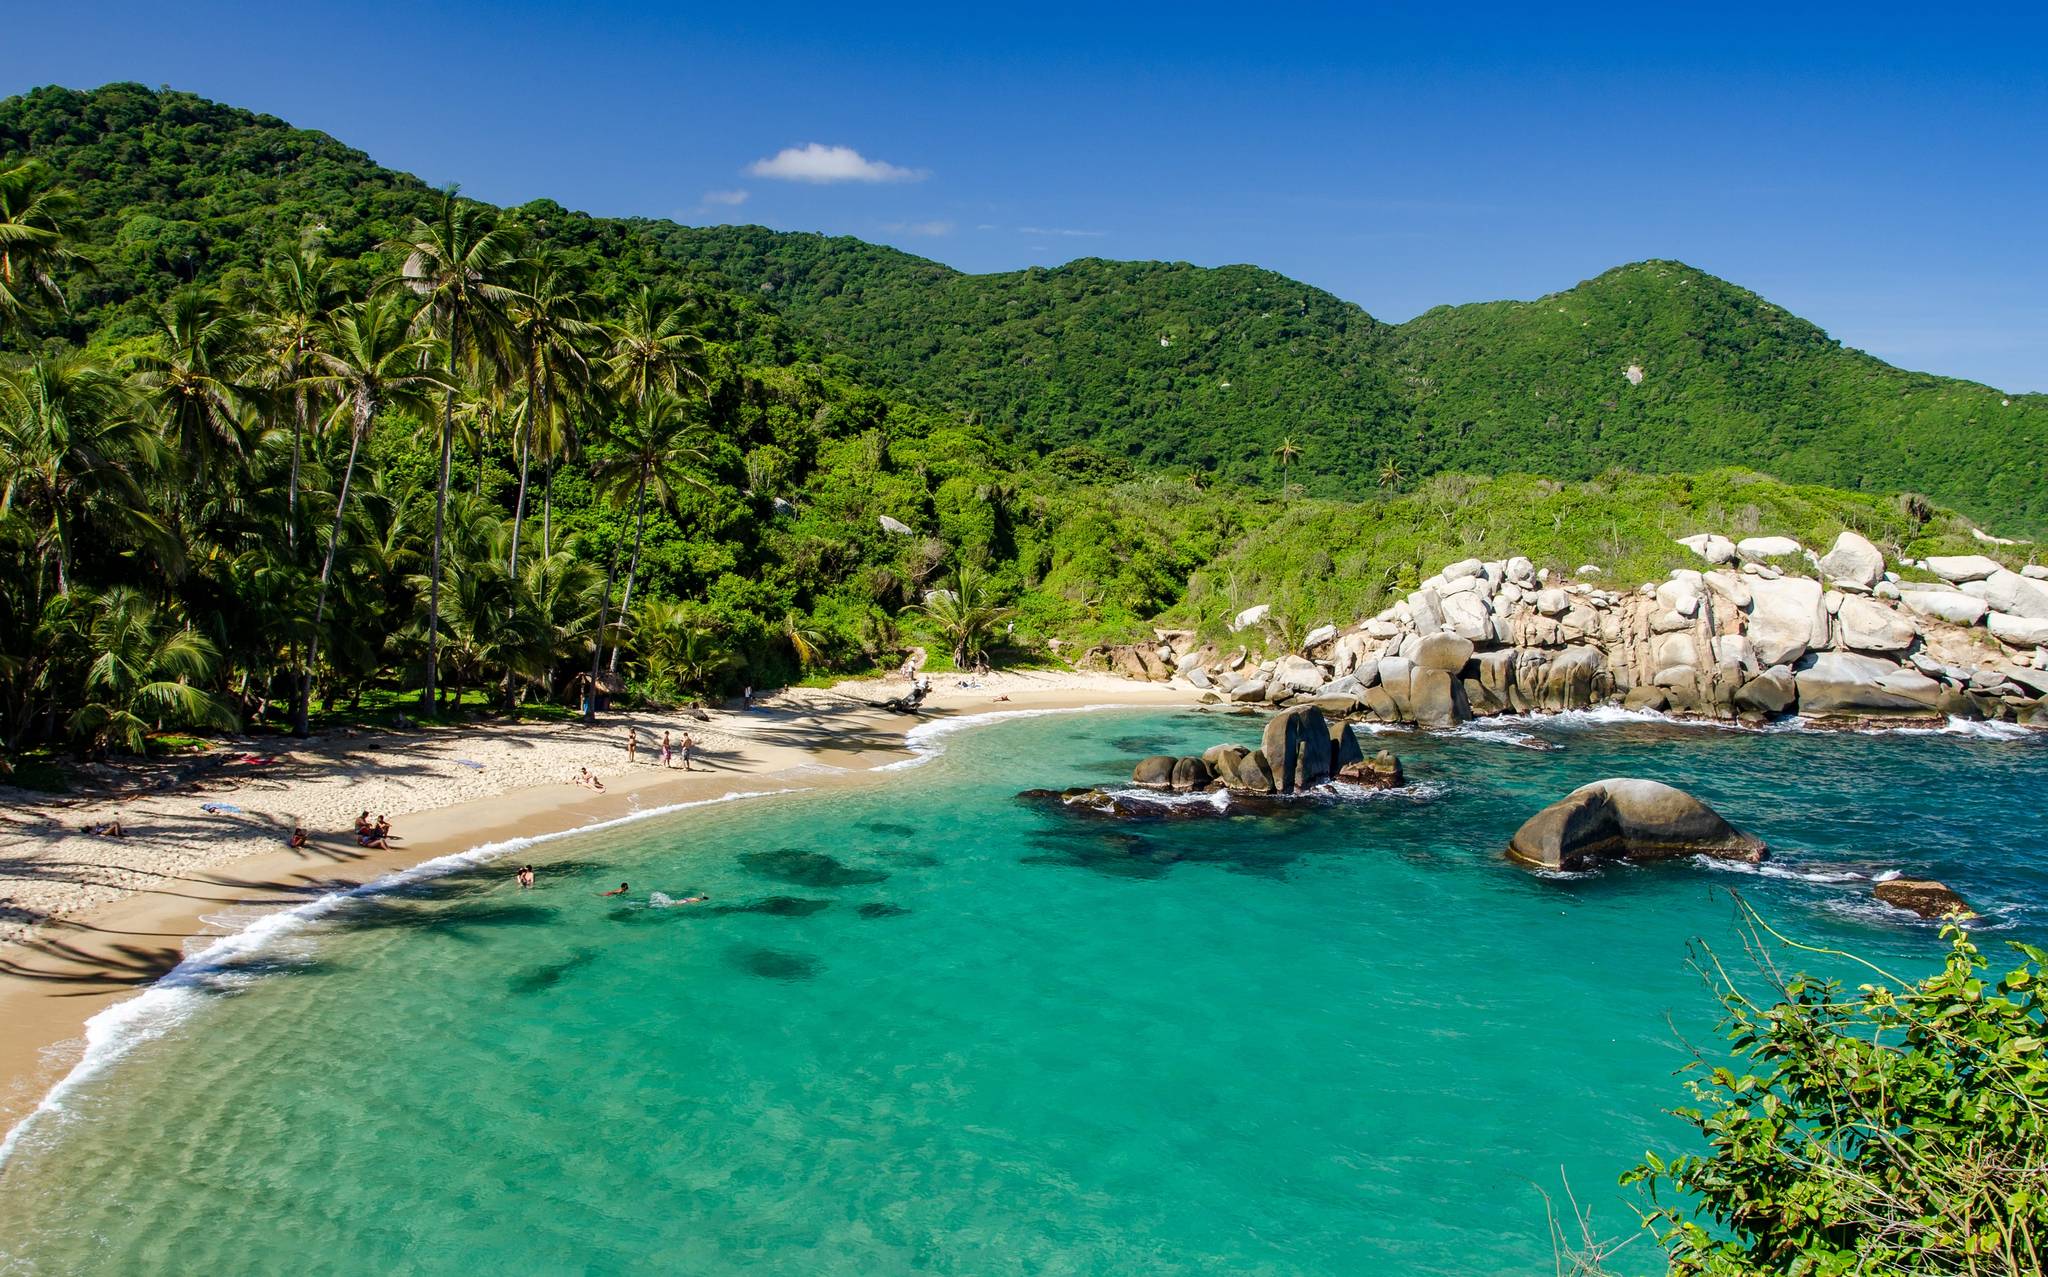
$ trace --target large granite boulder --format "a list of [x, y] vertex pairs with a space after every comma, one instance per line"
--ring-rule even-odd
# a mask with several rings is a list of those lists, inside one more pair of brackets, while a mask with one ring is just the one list
[[1331, 778], [1331, 734], [1324, 712], [1312, 705], [1288, 709], [1270, 718], [1264, 729], [1260, 751], [1270, 766], [1274, 788], [1280, 793], [1296, 793], [1327, 781]]
[[1766, 559], [1786, 557], [1798, 554], [1801, 550], [1799, 543], [1793, 539], [1781, 536], [1761, 536], [1745, 538], [1736, 544], [1737, 556], [1745, 562], [1758, 562]]
[[1883, 903], [1913, 912], [1925, 918], [1973, 918], [1977, 915], [1960, 895], [1944, 884], [1934, 880], [1919, 880], [1900, 877], [1878, 882], [1873, 887], [1873, 895]]
[[1992, 635], [2008, 645], [2019, 647], [2039, 647], [2048, 646], [2048, 621], [2008, 615], [2002, 612], [1992, 611], [1985, 616], [1986, 624]]
[[1773, 580], [1757, 578], [1749, 582], [1753, 599], [1746, 632], [1760, 662], [1766, 666], [1797, 661], [1809, 648], [1826, 645], [1828, 619], [1820, 583], [1812, 578], [1788, 576]]
[[1991, 611], [2034, 620], [2048, 620], [2048, 584], [2002, 569], [1983, 580], [1964, 583], [1960, 588], [1963, 592], [1984, 600]]
[[1289, 655], [1280, 658], [1274, 667], [1273, 682], [1297, 692], [1312, 692], [1321, 687], [1328, 677], [1315, 663], [1299, 656]]
[[1820, 570], [1827, 581], [1847, 582], [1872, 589], [1883, 576], [1885, 562], [1882, 554], [1869, 540], [1854, 532], [1846, 530], [1837, 536], [1830, 551], [1818, 561]]
[[1733, 704], [1737, 710], [1768, 715], [1782, 714], [1791, 707], [1797, 698], [1797, 686], [1793, 671], [1787, 665], [1777, 664], [1760, 673], [1742, 684], [1734, 693]]
[[1916, 614], [1962, 626], [1975, 625], [1983, 619], [1989, 607], [1984, 600], [1958, 590], [1943, 588], [1920, 588], [1902, 587], [1900, 593], [1901, 601]]
[[1901, 666], [1887, 660], [1845, 652], [1827, 652], [1811, 655], [1796, 671], [1799, 711], [1805, 715], [1913, 713], [1927, 708], [1925, 702], [1890, 687], [1885, 680], [1902, 672]]
[[1440, 670], [1455, 674], [1470, 660], [1475, 650], [1473, 642], [1466, 638], [1450, 633], [1424, 634], [1416, 645], [1413, 659], [1417, 669]]
[[1753, 863], [1764, 859], [1768, 851], [1763, 841], [1737, 830], [1699, 799], [1674, 787], [1644, 778], [1611, 778], [1584, 785], [1534, 815], [1515, 832], [1508, 853], [1518, 861], [1536, 868], [1567, 871], [1587, 869], [1609, 859], [1652, 860], [1699, 855]]
[[1926, 569], [1946, 581], [1959, 584], [1963, 582], [1985, 579], [2002, 570], [2004, 566], [1992, 558], [1981, 555], [1964, 555], [1960, 556], [1934, 556], [1925, 560]]
[[1200, 757], [1183, 757], [1176, 762], [1172, 774], [1171, 785], [1176, 792], [1189, 793], [1206, 789], [1216, 778], [1209, 765]]
[[1346, 767], [1363, 761], [1363, 754], [1355, 731], [1347, 721], [1329, 724], [1331, 743], [1331, 775], [1341, 774]]
[[1917, 629], [1910, 619], [1879, 602], [1867, 598], [1852, 595], [1843, 597], [1836, 617], [1838, 637], [1842, 646], [1862, 652], [1903, 652], [1912, 646], [1918, 635]]
[[1133, 784], [1145, 787], [1165, 789], [1172, 787], [1175, 767], [1179, 760], [1172, 756], [1152, 756], [1142, 760], [1134, 766], [1131, 779]]
[[1691, 536], [1678, 538], [1677, 543], [1688, 548], [1712, 564], [1718, 565], [1730, 562], [1736, 558], [1736, 547], [1734, 542], [1727, 537], [1715, 534], [1698, 534]]

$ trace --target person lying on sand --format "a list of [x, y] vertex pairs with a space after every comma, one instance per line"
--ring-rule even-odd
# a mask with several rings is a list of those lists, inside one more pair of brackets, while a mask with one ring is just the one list
[[603, 792], [605, 788], [602, 782], [585, 768], [579, 768], [579, 774], [575, 779], [574, 783], [597, 792]]
[[302, 849], [306, 846], [308, 839], [308, 833], [301, 821], [295, 819], [294, 826], [288, 839], [288, 846], [293, 849]]
[[629, 884], [623, 881], [617, 889], [602, 893], [598, 893], [600, 898], [619, 896], [625, 894], [629, 891]]
[[95, 824], [89, 824], [84, 827], [84, 832], [90, 835], [120, 838], [125, 835], [117, 816], [107, 822]]

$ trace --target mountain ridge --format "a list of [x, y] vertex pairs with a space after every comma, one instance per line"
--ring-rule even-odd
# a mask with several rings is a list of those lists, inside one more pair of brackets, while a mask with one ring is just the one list
[[[727, 322], [764, 344], [806, 349], [923, 403], [967, 411], [1041, 450], [1078, 449], [1106, 472], [1184, 470], [1251, 485], [1278, 478], [1275, 449], [1291, 438], [1300, 451], [1287, 476], [1313, 494], [1358, 498], [1439, 472], [1535, 471], [1580, 479], [1617, 467], [1656, 472], [1745, 464], [1787, 480], [1869, 491], [1922, 491], [2007, 531], [2048, 531], [2048, 502], [2038, 462], [2048, 438], [2048, 399], [1891, 367], [1735, 283], [1669, 259], [1625, 264], [1540, 298], [1440, 306], [1390, 325], [1351, 301], [1260, 267], [1078, 258], [1060, 265], [978, 275], [858, 238], [744, 226], [691, 227], [663, 219], [590, 217], [538, 199], [514, 211], [613, 294], [646, 282], [722, 296]], [[97, 241], [114, 246], [81, 303], [81, 327], [110, 307], [140, 322], [171, 280], [217, 282], [254, 269], [270, 246], [320, 224], [330, 251], [367, 274], [383, 268], [377, 244], [437, 194], [326, 134], [180, 92], [116, 84], [90, 91], [44, 88], [0, 102], [0, 157], [40, 155], [79, 192]]]

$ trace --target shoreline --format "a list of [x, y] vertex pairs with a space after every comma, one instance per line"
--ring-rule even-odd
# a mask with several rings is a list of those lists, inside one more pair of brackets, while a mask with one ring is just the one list
[[[1010, 715], [1095, 709], [1192, 707], [1198, 692], [1108, 675], [1031, 672], [990, 676], [969, 689], [947, 675], [915, 718], [892, 713], [866, 702], [901, 690], [871, 683], [786, 691], [764, 699], [750, 712], [717, 715], [712, 724], [689, 723], [717, 760], [713, 770], [662, 770], [656, 761], [626, 769], [621, 740], [628, 721], [644, 729], [656, 715], [612, 715], [598, 727], [523, 731], [513, 724], [434, 732], [437, 744], [476, 753], [494, 738], [531, 750], [535, 734], [585, 749], [609, 745], [615, 757], [592, 769], [609, 783], [602, 794], [516, 770], [504, 788], [467, 797], [478, 777], [453, 775], [454, 785], [422, 786], [429, 804], [409, 813], [393, 803], [404, 844], [386, 851], [356, 849], [329, 833], [299, 852], [281, 846], [280, 826], [261, 824], [266, 813], [233, 812], [255, 831], [226, 842], [246, 853], [132, 871], [144, 884], [115, 888], [104, 874], [89, 884], [93, 894], [113, 896], [39, 921], [0, 948], [0, 1160], [25, 1128], [93, 1060], [87, 1022], [140, 997], [191, 958], [273, 920], [345, 894], [394, 885], [407, 873], [520, 840], [551, 839], [726, 802], [846, 787], [929, 760], [913, 741]], [[90, 839], [60, 826], [42, 837], [56, 843], [88, 842], [95, 852], [177, 862], [180, 844], [169, 834], [152, 840], [145, 826], [120, 840]], [[182, 792], [65, 809], [67, 821], [99, 818], [97, 809], [198, 803], [197, 794]], [[345, 809], [361, 801], [360, 784], [339, 770], [303, 784], [336, 789]], [[16, 880], [32, 879], [42, 864], [99, 870], [131, 867], [9, 859]], [[285, 787], [283, 802], [305, 804], [309, 797]], [[320, 759], [317, 747], [292, 753]]]

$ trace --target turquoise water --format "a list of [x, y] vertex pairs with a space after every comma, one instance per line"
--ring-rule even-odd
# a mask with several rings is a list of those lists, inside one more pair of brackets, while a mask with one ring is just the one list
[[[1257, 721], [1185, 712], [1021, 718], [946, 737], [942, 756], [863, 788], [706, 808], [531, 847], [541, 887], [522, 894], [500, 865], [352, 901], [184, 995], [181, 1020], [64, 1094], [64, 1112], [33, 1127], [0, 1175], [0, 1271], [30, 1273], [1332, 1273], [1549, 1273], [1544, 1198], [1569, 1182], [1603, 1234], [1633, 1231], [1618, 1172], [1685, 1134], [1662, 1110], [1680, 1099], [1681, 1036], [1709, 1033], [1713, 1007], [1685, 960], [1696, 935], [1739, 957], [1732, 886], [1788, 931], [1918, 971], [1937, 960], [1935, 931], [1867, 903], [1867, 874], [1895, 866], [1945, 878], [2015, 937], [2048, 933], [2048, 866], [2041, 858], [2048, 752], [2040, 739], [1764, 734], [1593, 721], [1379, 738], [1406, 761], [1414, 790], [1249, 820], [1110, 827], [1017, 803], [1017, 789], [1114, 780], [1136, 756], [1255, 736]], [[1777, 877], [1673, 865], [1576, 880], [1541, 880], [1504, 864], [1498, 851], [1521, 818], [1577, 783], [1619, 773], [1682, 782], [1777, 848]], [[652, 891], [712, 894], [708, 906], [648, 908]], [[1647, 1241], [1620, 1253], [1620, 1272], [1658, 1270]]]

